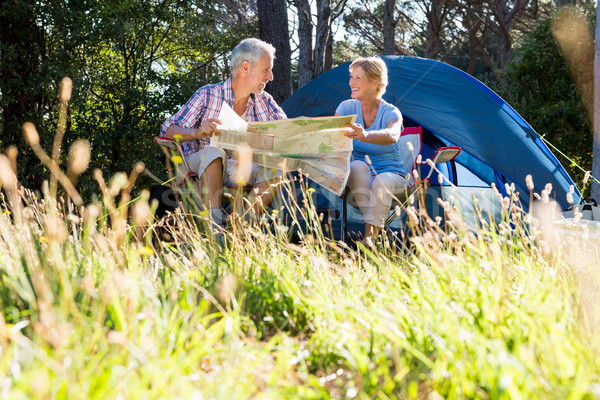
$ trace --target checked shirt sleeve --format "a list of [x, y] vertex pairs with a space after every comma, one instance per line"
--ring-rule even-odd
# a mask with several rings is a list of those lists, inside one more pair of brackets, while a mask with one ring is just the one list
[[256, 95], [254, 99], [255, 103], [254, 110], [255, 114], [254, 121], [264, 121], [273, 120], [286, 119], [287, 117], [285, 113], [268, 93], [264, 92], [262, 94]]
[[282, 119], [287, 119], [287, 116], [283, 110], [275, 101], [271, 99], [270, 104], [271, 119], [275, 120]]
[[183, 128], [195, 129], [200, 125], [202, 117], [206, 109], [206, 102], [207, 98], [205, 90], [199, 89], [178, 112], [166, 120], [161, 127], [161, 136], [164, 137], [167, 129], [172, 125], [177, 125]]

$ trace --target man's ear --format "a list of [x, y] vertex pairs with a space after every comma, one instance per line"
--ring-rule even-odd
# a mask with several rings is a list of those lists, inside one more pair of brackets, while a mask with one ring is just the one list
[[252, 67], [249, 61], [245, 60], [241, 63], [240, 67], [240, 71], [241, 71], [243, 75], [249, 75], [251, 71]]

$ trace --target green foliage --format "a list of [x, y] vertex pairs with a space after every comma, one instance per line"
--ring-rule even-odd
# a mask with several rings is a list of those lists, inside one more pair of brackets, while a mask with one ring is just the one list
[[[250, 25], [228, 25], [217, 19], [215, 6], [210, 2], [192, 3], [178, 0], [150, 1], [114, 0], [99, 3], [83, 0], [72, 2], [32, 2], [24, 1], [3, 2], [0, 8], [1, 42], [0, 87], [3, 124], [0, 151], [13, 144], [20, 148], [19, 176], [26, 187], [39, 188], [42, 181], [48, 177], [38, 160], [31, 154], [21, 138], [21, 125], [26, 121], [35, 122], [44, 148], [49, 154], [56, 125], [57, 85], [64, 76], [72, 77], [74, 89], [70, 105], [70, 117], [64, 147], [82, 137], [92, 143], [93, 156], [89, 170], [99, 168], [108, 176], [120, 171], [130, 171], [135, 162], [142, 161], [155, 173], [163, 172], [164, 167], [158, 160], [159, 151], [152, 142], [165, 118], [185, 102], [197, 88], [206, 83], [222, 80], [228, 73], [226, 54], [240, 39], [253, 31]], [[87, 195], [93, 192], [92, 173], [88, 171], [80, 181]]]
[[355, 60], [356, 58], [370, 56], [377, 53], [376, 49], [371, 45], [369, 45], [363, 42], [353, 43], [350, 42], [346, 36], [343, 40], [337, 41], [334, 46], [333, 51], [334, 67], [341, 64], [351, 61]]
[[50, 48], [46, 45], [54, 38], [52, 26], [46, 22], [51, 18], [47, 13], [49, 7], [35, 1], [5, 1], [0, 4], [0, 95], [1, 125], [0, 150], [4, 151], [9, 145], [16, 145], [20, 151], [19, 162], [22, 167], [25, 183], [42, 182], [35, 179], [36, 175], [43, 175], [44, 171], [37, 158], [26, 146], [21, 134], [21, 125], [27, 121], [33, 122], [39, 129], [42, 146], [50, 149], [54, 134], [46, 134], [48, 126], [51, 132], [55, 132], [56, 118], [52, 111], [56, 109], [56, 95], [58, 83], [64, 75], [69, 75], [72, 70], [70, 66], [67, 51], [62, 58], [58, 54], [64, 47], [57, 42], [55, 48]]
[[503, 72], [501, 77], [502, 82], [495, 85], [494, 89], [542, 136], [568, 156], [573, 163], [553, 151], [579, 187], [583, 187], [582, 183], [585, 172], [577, 167], [591, 171], [593, 133], [592, 129], [575, 82], [551, 32], [551, 20], [544, 20], [525, 39], [521, 47], [516, 51], [516, 55]]

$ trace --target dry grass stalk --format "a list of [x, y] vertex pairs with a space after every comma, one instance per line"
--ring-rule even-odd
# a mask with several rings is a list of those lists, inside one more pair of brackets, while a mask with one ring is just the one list
[[[39, 136], [35, 127], [32, 123], [26, 122], [23, 126], [24, 137], [27, 143], [32, 149], [36, 155], [51, 172], [52, 175], [59, 181], [66, 191], [68, 195], [77, 206], [83, 206], [83, 200], [70, 180], [60, 169], [57, 163], [46, 154], [39, 142]], [[52, 197], [55, 198], [55, 192], [51, 193]]]

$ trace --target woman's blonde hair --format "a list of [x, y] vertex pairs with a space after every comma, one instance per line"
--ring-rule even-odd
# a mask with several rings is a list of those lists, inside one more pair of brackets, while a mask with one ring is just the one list
[[374, 82], [378, 82], [380, 84], [377, 92], [378, 97], [381, 97], [385, 92], [388, 82], [388, 73], [387, 68], [383, 60], [378, 57], [357, 58], [349, 67], [351, 73], [355, 68], [359, 67], [363, 69], [370, 80]]

